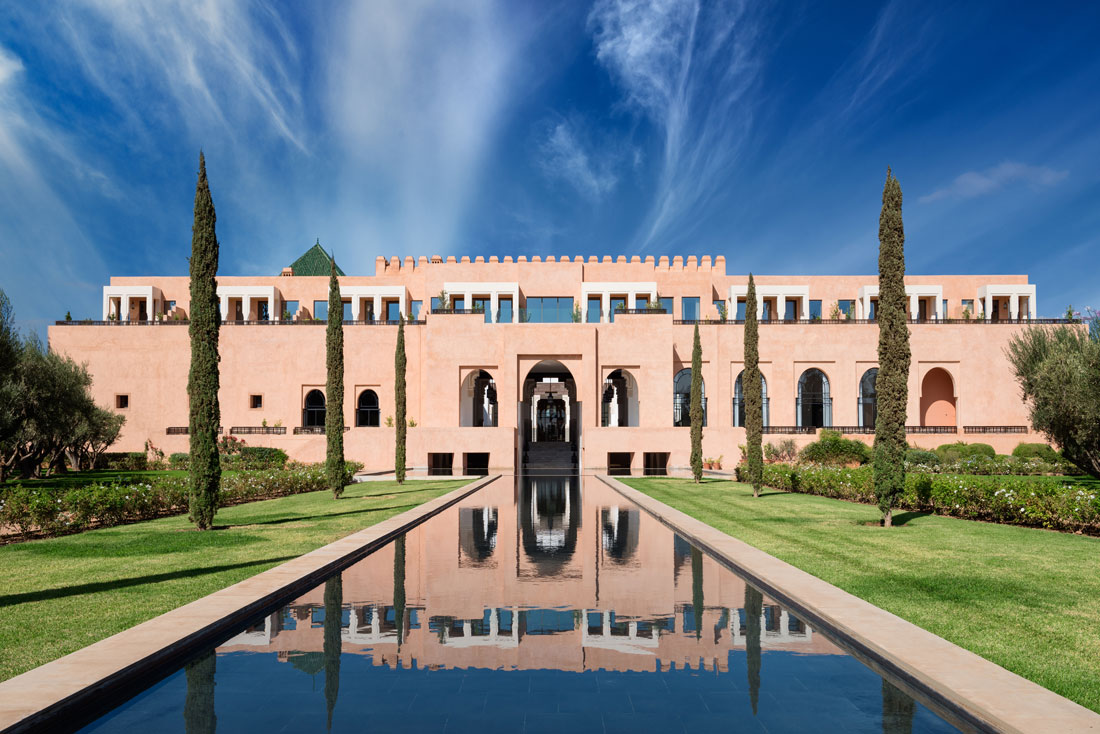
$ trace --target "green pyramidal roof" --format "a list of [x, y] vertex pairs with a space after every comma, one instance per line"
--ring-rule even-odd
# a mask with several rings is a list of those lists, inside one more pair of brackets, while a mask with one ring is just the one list
[[[330, 255], [324, 251], [318, 242], [301, 256], [290, 266], [295, 276], [330, 276]], [[337, 264], [336, 269], [337, 275], [344, 276], [345, 274]]]

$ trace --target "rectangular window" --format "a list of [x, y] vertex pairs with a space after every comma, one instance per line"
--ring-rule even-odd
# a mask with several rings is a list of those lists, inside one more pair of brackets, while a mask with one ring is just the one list
[[166, 315], [173, 310], [176, 306], [176, 300], [170, 300], [166, 302]]
[[441, 303], [439, 297], [431, 297], [430, 305], [432, 312], [441, 308]]
[[116, 409], [123, 410], [128, 409], [129, 405], [129, 394], [117, 394], [115, 398]]
[[616, 312], [625, 309], [627, 301], [626, 298], [620, 297], [611, 297], [609, 303], [610, 310], [609, 319], [613, 324]]
[[[723, 300], [715, 300], [712, 302], [716, 313], [719, 318], [721, 318], [724, 310], [726, 309], [726, 302]], [[728, 317], [728, 312], [726, 313], [727, 317]]]
[[573, 321], [573, 297], [544, 297], [532, 298], [528, 297], [526, 301], [526, 316], [525, 321], [532, 323], [569, 323]]
[[390, 301], [385, 304], [386, 316], [386, 321], [396, 322], [400, 320], [401, 316], [400, 305], [400, 301]]
[[457, 310], [461, 310], [466, 309], [464, 296], [451, 296], [450, 300], [451, 304], [451, 308]]
[[942, 318], [947, 319], [949, 316], [948, 299], [942, 299]]
[[491, 323], [491, 300], [487, 297], [472, 297], [472, 306], [473, 310], [478, 311], [480, 310], [484, 315], [484, 323]]
[[313, 318], [321, 320], [327, 320], [328, 312], [328, 302], [325, 300], [313, 301]]
[[299, 302], [296, 300], [291, 300], [289, 301], [284, 301], [284, 320], [289, 320], [294, 318], [298, 311], [299, 307]]
[[686, 321], [697, 320], [700, 318], [700, 297], [681, 297], [682, 319]]
[[250, 409], [262, 409], [263, 405], [263, 396], [259, 394], [251, 394], [250, 397]]
[[787, 300], [785, 303], [785, 307], [784, 320], [789, 321], [797, 320], [798, 316], [797, 312], [797, 308], [799, 304], [795, 301]]
[[877, 299], [870, 300], [869, 312], [867, 316], [868, 320], [874, 320], [876, 317]]
[[352, 320], [353, 316], [352, 311], [352, 305], [350, 301], [342, 301], [342, 318], [344, 321], [348, 321]]
[[411, 320], [419, 320], [422, 307], [422, 300], [412, 300], [410, 303], [410, 308], [409, 315]]
[[257, 318], [261, 321], [268, 321], [270, 317], [267, 301], [259, 301], [257, 307]]
[[665, 313], [670, 315], [674, 314], [674, 299], [671, 297], [659, 297], [658, 301]]
[[771, 302], [764, 299], [761, 317], [761, 321], [769, 321], [771, 318]]
[[822, 317], [822, 300], [810, 300], [810, 304], [809, 315], [812, 320], [820, 320]]
[[963, 299], [961, 302], [962, 308], [964, 312], [968, 312], [971, 317], [975, 316], [974, 305], [973, 299]]
[[838, 305], [840, 313], [848, 318], [855, 318], [855, 301], [848, 299], [842, 299], [838, 301]]
[[588, 323], [599, 323], [601, 320], [601, 316], [602, 302], [600, 297], [590, 297], [587, 302], [587, 310], [586, 319]]
[[739, 321], [744, 321], [746, 317], [746, 299], [738, 299], [736, 306], [736, 313], [735, 318]]
[[498, 301], [498, 323], [512, 323], [514, 317], [513, 314], [513, 303], [511, 298], [500, 298]]

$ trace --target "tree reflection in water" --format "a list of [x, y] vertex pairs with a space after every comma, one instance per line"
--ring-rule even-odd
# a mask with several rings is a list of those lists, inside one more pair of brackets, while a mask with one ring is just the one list
[[913, 719], [915, 711], [915, 702], [910, 696], [896, 687], [884, 678], [882, 684], [882, 726], [883, 734], [908, 734], [912, 731]]
[[760, 591], [747, 584], [745, 584], [746, 648], [748, 679], [750, 690], [750, 699], [754, 715], [758, 712], [759, 691], [761, 682], [761, 620], [763, 609], [763, 597]]
[[216, 727], [216, 719], [214, 703], [216, 660], [215, 651], [211, 649], [208, 653], [188, 663], [185, 669], [187, 688], [184, 710], [185, 730], [187, 734], [214, 734]]
[[341, 624], [343, 600], [341, 575], [337, 574], [326, 581], [324, 595], [324, 607], [325, 611], [323, 648], [325, 675], [325, 696], [327, 708], [327, 728], [331, 730], [332, 718], [338, 695], [341, 657]]

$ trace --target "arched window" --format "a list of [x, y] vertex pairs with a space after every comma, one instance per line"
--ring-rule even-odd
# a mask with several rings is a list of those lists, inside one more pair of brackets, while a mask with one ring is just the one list
[[[746, 425], [745, 420], [745, 397], [743, 393], [743, 384], [742, 382], [744, 371], [739, 374], [735, 382], [735, 392], [733, 402], [733, 423], [734, 427], [743, 427]], [[764, 376], [761, 372], [763, 427], [769, 426], [769, 402], [767, 394], [767, 384]]]
[[805, 371], [799, 379], [796, 412], [797, 425], [801, 427], [828, 427], [832, 425], [831, 402], [828, 379], [822, 371], [814, 368]]
[[876, 385], [878, 368], [871, 368], [866, 371], [859, 382], [859, 395], [857, 408], [858, 422], [859, 427], [875, 427], [877, 415], [877, 398]]
[[380, 424], [380, 413], [378, 395], [372, 390], [368, 389], [361, 392], [357, 400], [356, 421], [356, 427], [378, 427]]
[[306, 427], [316, 427], [325, 425], [326, 409], [326, 400], [324, 394], [319, 390], [315, 389], [308, 392], [305, 398], [303, 413], [302, 425]]
[[491, 374], [484, 370], [478, 370], [470, 373], [463, 381], [460, 391], [460, 426], [469, 427], [496, 427], [498, 423], [498, 413], [497, 394], [494, 380]]
[[601, 427], [614, 427], [639, 426], [638, 386], [636, 381], [627, 370], [617, 369], [608, 374], [605, 380], [601, 404]]
[[[692, 371], [689, 367], [679, 371], [674, 378], [673, 426], [682, 427], [691, 425], [690, 416], [690, 399]], [[701, 381], [701, 386], [703, 418], [703, 426], [707, 425], [707, 402], [705, 394], [705, 382]]]

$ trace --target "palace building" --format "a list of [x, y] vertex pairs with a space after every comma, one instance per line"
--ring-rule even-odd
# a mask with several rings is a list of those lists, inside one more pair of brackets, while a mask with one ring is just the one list
[[[745, 439], [741, 376], [747, 274], [728, 274], [724, 257], [429, 258], [377, 259], [375, 276], [339, 276], [344, 314], [327, 314], [329, 256], [317, 245], [275, 277], [219, 277], [222, 430], [251, 444], [278, 447], [299, 461], [323, 460], [325, 412], [340, 409], [345, 419], [345, 454], [371, 471], [393, 470], [394, 354], [399, 318], [406, 319], [408, 446], [409, 467], [441, 473], [510, 471], [541, 466], [660, 472], [689, 465], [688, 401], [694, 326], [700, 327], [705, 412], [703, 452], [733, 468]], [[912, 353], [908, 413], [909, 444], [926, 447], [962, 440], [990, 443], [1001, 453], [1036, 439], [1004, 351], [1011, 337], [1036, 319], [1036, 290], [1025, 275], [906, 276]], [[824, 426], [872, 441], [878, 342], [876, 276], [763, 276], [756, 276], [766, 443], [790, 437], [803, 446]], [[50, 347], [89, 365], [95, 400], [127, 416], [117, 450], [141, 450], [148, 439], [167, 453], [188, 451], [188, 277], [113, 277], [103, 291], [102, 321], [60, 322], [49, 328]], [[345, 322], [345, 403], [334, 407], [325, 398], [325, 321], [333, 315]]]

